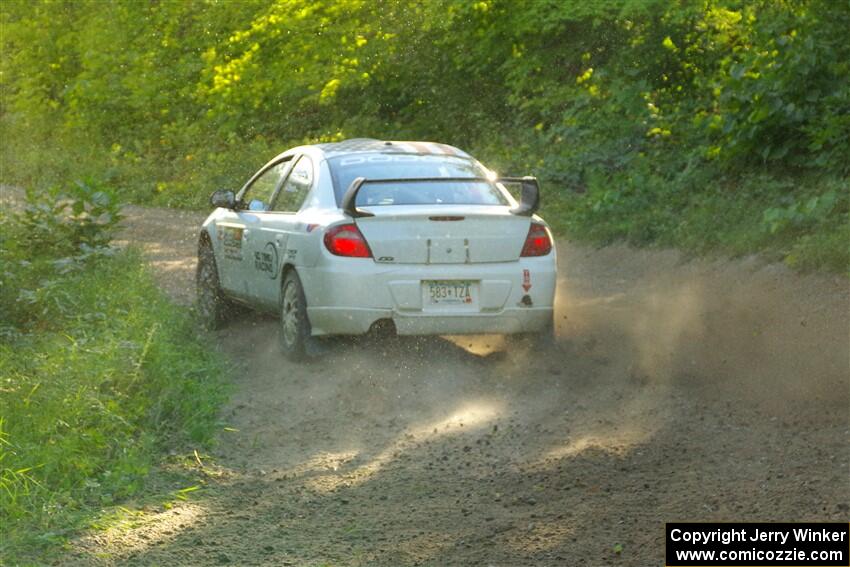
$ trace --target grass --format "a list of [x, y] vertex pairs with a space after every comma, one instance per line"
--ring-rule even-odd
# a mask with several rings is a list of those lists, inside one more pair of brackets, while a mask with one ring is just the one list
[[559, 196], [544, 202], [543, 216], [554, 225], [556, 232], [581, 241], [602, 244], [624, 241], [636, 246], [674, 247], [696, 255], [722, 254], [735, 257], [757, 253], [767, 260], [783, 262], [796, 270], [848, 273], [850, 263], [850, 181], [833, 176], [777, 177], [750, 174], [737, 179], [666, 179], [652, 175], [633, 178], [627, 175], [593, 181], [584, 195]]
[[0, 320], [0, 472], [0, 524], [5, 534], [0, 543], [0, 563], [9, 564], [31, 561], [62, 543], [80, 528], [96, 525], [104, 510], [131, 497], [144, 497], [149, 476], [168, 450], [187, 451], [209, 444], [220, 427], [216, 414], [226, 395], [223, 362], [199, 332], [187, 310], [176, 307], [155, 285], [139, 253], [131, 249], [87, 260], [81, 268], [57, 275], [54, 260], [33, 258], [7, 263], [5, 269], [14, 271], [19, 293], [14, 303], [19, 311]]

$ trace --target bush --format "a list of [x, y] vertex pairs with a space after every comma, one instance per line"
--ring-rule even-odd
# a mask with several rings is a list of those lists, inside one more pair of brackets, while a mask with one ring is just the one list
[[[210, 442], [217, 427], [217, 411], [225, 396], [221, 360], [208, 346], [187, 311], [177, 309], [156, 287], [138, 251], [107, 248], [118, 210], [107, 194], [79, 185], [75, 189], [38, 197], [33, 193], [24, 212], [3, 220], [1, 304], [3, 339], [0, 344], [0, 523], [4, 531], [0, 551], [11, 563], [69, 535], [98, 510], [142, 491], [144, 480], [167, 447], [199, 447]], [[54, 205], [57, 194], [74, 195], [66, 205]], [[28, 245], [30, 230], [36, 230], [38, 245]]]
[[0, 216], [4, 229], [0, 236], [0, 259], [3, 267], [0, 271], [0, 310], [4, 315], [4, 320], [0, 320], [0, 334], [10, 335], [40, 325], [58, 325], [74, 312], [75, 306], [67, 302], [68, 296], [62, 281], [69, 274], [83, 270], [99, 257], [114, 253], [108, 246], [116, 226], [121, 219], [120, 208], [114, 197], [90, 184], [79, 181], [67, 189], [54, 188], [42, 194], [29, 191], [22, 211]]

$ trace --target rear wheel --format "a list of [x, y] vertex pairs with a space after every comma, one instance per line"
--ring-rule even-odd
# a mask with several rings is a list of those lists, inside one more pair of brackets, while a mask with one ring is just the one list
[[293, 270], [288, 272], [284, 280], [281, 296], [280, 309], [280, 342], [283, 353], [289, 360], [298, 361], [305, 359], [306, 346], [310, 336], [310, 325], [307, 316], [307, 303], [300, 280], [296, 272]]
[[197, 310], [202, 323], [207, 328], [212, 330], [221, 328], [227, 320], [230, 305], [221, 289], [214, 254], [209, 244], [202, 244], [199, 250], [196, 277], [197, 301]]

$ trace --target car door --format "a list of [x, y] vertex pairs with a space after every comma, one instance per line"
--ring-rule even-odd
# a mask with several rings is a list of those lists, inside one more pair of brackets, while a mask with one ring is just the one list
[[311, 159], [305, 155], [301, 155], [294, 162], [276, 193], [271, 206], [263, 215], [262, 222], [248, 244], [252, 259], [254, 273], [249, 285], [249, 291], [253, 300], [273, 309], [277, 309], [281, 284], [279, 280], [282, 266], [287, 260], [298, 262], [293, 255], [297, 251], [289, 250], [287, 246], [291, 234], [302, 229], [297, 215], [313, 185], [314, 177], [314, 167]]
[[257, 275], [253, 242], [261, 233], [261, 227], [265, 217], [271, 209], [272, 201], [291, 164], [291, 155], [268, 165], [254, 175], [239, 195], [239, 202], [247, 204], [238, 210], [230, 210], [221, 215], [216, 222], [217, 243], [220, 248], [218, 256], [221, 260], [219, 264], [219, 274], [222, 287], [230, 294], [249, 301], [252, 297], [252, 281]]

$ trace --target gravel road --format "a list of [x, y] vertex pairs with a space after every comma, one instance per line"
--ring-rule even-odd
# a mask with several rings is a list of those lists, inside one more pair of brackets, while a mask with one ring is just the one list
[[[342, 340], [319, 359], [303, 365], [289, 364], [276, 350], [276, 320], [247, 315], [217, 334], [218, 346], [234, 361], [234, 394], [222, 417], [228, 426], [208, 461], [207, 487], [169, 510], [148, 511], [133, 527], [99, 532], [75, 542], [63, 565], [486, 565], [501, 566], [596, 565], [663, 565], [665, 521], [848, 521], [850, 496], [850, 345], [850, 292], [846, 276], [802, 276], [756, 260], [685, 260], [677, 252], [635, 250], [621, 246], [596, 249], [559, 241], [558, 345], [541, 355], [499, 337], [455, 337], [374, 341]], [[164, 289], [179, 302], [192, 302], [197, 229], [203, 214], [130, 207], [122, 238], [144, 249]]]

